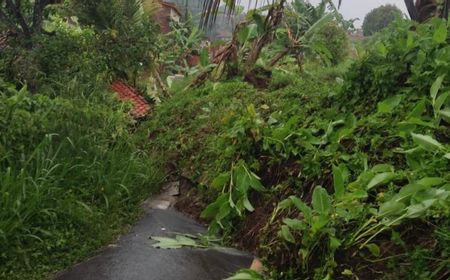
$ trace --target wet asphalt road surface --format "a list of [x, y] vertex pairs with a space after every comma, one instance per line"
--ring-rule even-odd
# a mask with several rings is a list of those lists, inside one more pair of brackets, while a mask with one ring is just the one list
[[153, 248], [151, 245], [153, 241], [148, 238], [152, 236], [173, 236], [173, 233], [195, 234], [204, 232], [205, 228], [194, 221], [171, 209], [164, 210], [156, 209], [148, 209], [144, 217], [133, 227], [129, 233], [121, 237], [116, 245], [107, 247], [96, 256], [63, 272], [56, 275], [55, 280], [175, 280], [220, 280], [228, 277], [241, 268], [249, 268], [254, 258], [250, 255], [234, 250], [199, 249], [187, 248], [166, 250]]

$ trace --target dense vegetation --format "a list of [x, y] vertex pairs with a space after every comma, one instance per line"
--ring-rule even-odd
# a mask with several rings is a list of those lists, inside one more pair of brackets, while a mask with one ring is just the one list
[[[150, 51], [156, 46], [149, 35], [156, 34], [155, 24], [145, 21], [130, 24], [129, 18], [121, 17], [113, 22], [128, 27], [124, 30], [98, 31], [63, 17], [65, 12], [64, 7], [58, 7], [43, 24], [44, 34], [38, 30], [28, 39], [16, 33], [0, 51], [0, 279], [44, 279], [49, 273], [62, 269], [90, 255], [95, 250], [109, 242], [137, 217], [139, 202], [157, 189], [164, 176], [158, 165], [140, 147], [143, 141], [133, 133], [135, 122], [127, 113], [129, 106], [120, 104], [109, 89], [109, 80], [119, 77], [135, 78], [136, 68], [151, 63], [151, 58], [139, 48]], [[22, 43], [31, 39], [33, 47]]]
[[[315, 7], [306, 1], [297, 0], [290, 4], [283, 1], [249, 12], [217, 57], [209, 58], [206, 49], [201, 49], [202, 31], [189, 23], [173, 24], [171, 33], [162, 37], [148, 13], [150, 2], [118, 1], [70, 1], [46, 8], [41, 28], [26, 36], [16, 32], [0, 52], [0, 279], [41, 279], [86, 257], [121, 233], [137, 216], [139, 202], [156, 190], [166, 174], [182, 176], [195, 183], [190, 193], [196, 197], [178, 207], [209, 223], [209, 233], [222, 236], [224, 242], [253, 252], [263, 260], [266, 269], [262, 274], [243, 270], [233, 279], [445, 279], [449, 278], [450, 230], [450, 48], [450, 26], [444, 19], [434, 18], [422, 23], [400, 19], [362, 43], [350, 43], [346, 34], [352, 24], [343, 20], [329, 0]], [[117, 101], [108, 86], [114, 80], [124, 80], [144, 91], [146, 99], [157, 102], [148, 118], [135, 121], [128, 115], [129, 106]], [[201, 64], [191, 67], [186, 60], [199, 53]], [[173, 79], [172, 74], [185, 74], [185, 79]]]
[[448, 274], [449, 234], [449, 140], [448, 81], [445, 75], [448, 71], [448, 28], [445, 21], [436, 20], [421, 26], [407, 21], [400, 21], [380, 35], [374, 47], [367, 50], [367, 54], [347, 69], [310, 70], [300, 76], [288, 68], [282, 67], [275, 72], [268, 90], [257, 91], [239, 80], [216, 84], [211, 83], [192, 91], [175, 95], [171, 101], [163, 104], [150, 122], [150, 132], [154, 139], [148, 144], [163, 157], [176, 163], [182, 175], [199, 182], [207, 201], [211, 203], [202, 213], [202, 217], [211, 219], [210, 231], [230, 236], [234, 241], [262, 256], [273, 271], [270, 277], [286, 279], [345, 279], [356, 276], [360, 279], [444, 279]]

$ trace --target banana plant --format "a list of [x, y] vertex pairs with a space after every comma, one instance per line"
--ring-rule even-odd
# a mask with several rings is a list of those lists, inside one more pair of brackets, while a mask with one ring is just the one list
[[303, 59], [305, 51], [309, 51], [317, 54], [326, 61], [331, 60], [331, 53], [325, 45], [314, 42], [313, 38], [315, 33], [324, 26], [333, 21], [338, 20], [341, 18], [334, 5], [330, 6], [332, 12], [328, 13], [326, 8], [330, 1], [324, 0], [316, 7], [315, 7], [307, 2], [300, 0], [294, 2], [288, 11], [288, 18], [282, 28], [277, 33], [280, 39], [275, 41], [279, 44], [276, 48], [280, 50], [279, 51], [269, 64], [270, 68], [274, 66], [284, 57], [288, 55], [292, 55], [296, 58], [298, 66], [302, 71], [303, 65]]

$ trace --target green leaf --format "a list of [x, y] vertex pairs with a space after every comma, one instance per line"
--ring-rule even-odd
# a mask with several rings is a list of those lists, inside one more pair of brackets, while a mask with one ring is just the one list
[[330, 213], [331, 207], [331, 199], [329, 195], [326, 190], [322, 187], [321, 186], [317, 186], [314, 190], [312, 198], [312, 205], [314, 210], [321, 214], [325, 215]]
[[284, 240], [289, 242], [291, 243], [295, 243], [295, 239], [291, 232], [290, 231], [288, 226], [284, 225], [281, 228], [281, 235]]
[[409, 218], [417, 218], [423, 216], [426, 210], [427, 210], [438, 200], [436, 199], [429, 199], [417, 204], [411, 205], [408, 207], [407, 208], [406, 216]]
[[435, 111], [440, 111], [442, 107], [450, 95], [450, 91], [448, 92], [446, 92], [438, 96], [435, 101], [434, 108]]
[[413, 118], [409, 118], [405, 121], [400, 123], [401, 124], [409, 124], [418, 125], [431, 128], [435, 128], [435, 124], [431, 122], [426, 122], [418, 118], [412, 117]]
[[411, 133], [412, 137], [414, 142], [422, 148], [428, 151], [433, 152], [438, 151], [436, 150], [442, 149], [442, 144], [430, 136], [426, 135]]
[[443, 81], [445, 77], [445, 75], [442, 75], [438, 77], [433, 84], [430, 90], [430, 95], [433, 101], [433, 105], [434, 104], [438, 93], [442, 85]]
[[334, 20], [335, 16], [334, 13], [327, 13], [313, 24], [304, 34], [301, 39], [302, 43], [304, 41], [310, 41], [309, 39], [315, 34], [317, 30], [318, 30], [323, 26], [324, 26], [328, 23]]
[[396, 201], [392, 200], [386, 202], [381, 205], [378, 212], [378, 216], [382, 217], [397, 216], [401, 215], [405, 210], [406, 205], [403, 203]]
[[367, 192], [364, 190], [355, 190], [350, 193], [347, 193], [345, 197], [346, 199], [355, 200], [367, 198], [368, 196]]
[[407, 36], [407, 40], [406, 45], [408, 49], [411, 49], [414, 45], [414, 33], [410, 31], [408, 31]]
[[450, 109], [447, 109], [439, 111], [439, 113], [442, 117], [448, 121], [450, 121]]
[[398, 202], [401, 202], [406, 203], [413, 195], [422, 190], [426, 188], [426, 186], [419, 184], [410, 184], [401, 188], [398, 194], [394, 196], [392, 200], [394, 200]]
[[450, 153], [448, 153], [444, 155], [444, 157], [450, 160]]
[[386, 46], [381, 42], [377, 42], [379, 43], [376, 43], [375, 47], [378, 52], [381, 56], [385, 58], [386, 57], [388, 52]]
[[247, 26], [246, 26], [242, 28], [238, 31], [237, 37], [238, 41], [241, 45], [245, 43], [248, 40], [250, 32], [250, 28]]
[[328, 217], [324, 215], [319, 215], [321, 216], [315, 216], [314, 219], [313, 224], [312, 222], [311, 229], [314, 234], [315, 233], [322, 229], [324, 227], [329, 223], [329, 219]]
[[260, 178], [254, 173], [250, 171], [250, 187], [255, 190], [259, 192], [264, 192], [266, 190], [260, 181]]
[[367, 190], [369, 190], [375, 187], [376, 187], [387, 184], [388, 183], [395, 179], [397, 176], [397, 174], [392, 172], [383, 172], [385, 173], [381, 173], [374, 176], [367, 186]]
[[338, 248], [342, 245], [342, 242], [338, 239], [334, 237], [330, 237], [330, 247], [333, 251], [334, 250]]
[[230, 179], [230, 173], [228, 172], [226, 172], [219, 175], [212, 181], [211, 186], [218, 190], [221, 190], [224, 186], [228, 184]]
[[225, 218], [230, 215], [231, 211], [231, 205], [228, 203], [224, 203], [220, 206], [219, 211], [215, 217], [214, 217], [216, 221], [220, 221], [224, 219]]
[[253, 270], [248, 269], [245, 269], [238, 271], [236, 274], [230, 277], [225, 279], [226, 280], [263, 280], [263, 277], [257, 272]]
[[161, 237], [154, 236], [150, 237], [153, 240], [158, 241], [154, 244], [152, 244], [153, 247], [163, 249], [178, 249], [184, 247], [202, 247], [204, 246], [198, 244], [195, 240], [185, 236], [179, 235], [178, 234], [175, 238]]
[[307, 229], [307, 225], [302, 221], [297, 219], [291, 219], [287, 218], [282, 221], [288, 226], [288, 227], [297, 230], [305, 230]]
[[308, 206], [302, 201], [297, 197], [293, 196], [290, 197], [290, 198], [293, 203], [303, 214], [306, 220], [306, 221], [310, 222], [310, 221], [312, 218], [312, 211], [310, 207]]
[[375, 173], [390, 172], [394, 172], [395, 168], [390, 164], [377, 164], [371, 168], [371, 171]]
[[234, 181], [237, 188], [241, 193], [247, 193], [248, 190], [250, 186], [250, 179], [247, 172], [246, 173], [246, 169], [243, 164], [243, 163], [236, 165], [233, 170]]
[[418, 102], [412, 111], [408, 116], [408, 118], [420, 118], [425, 111], [426, 107], [426, 100], [422, 100]]
[[443, 178], [437, 177], [428, 177], [421, 179], [415, 183], [422, 185], [426, 187], [433, 187], [441, 185], [446, 182]]
[[290, 198], [286, 198], [288, 199], [285, 199], [279, 203], [278, 204], [277, 208], [280, 210], [283, 210], [288, 208], [292, 206], [293, 204], [292, 200]]
[[351, 276], [355, 274], [351, 271], [353, 270], [348, 269], [344, 269], [344, 270], [341, 274], [345, 276]]
[[222, 205], [224, 204], [228, 204], [228, 194], [221, 194], [216, 200], [216, 201], [207, 206], [202, 212], [201, 215], [202, 218], [212, 218], [216, 216], [219, 212]]
[[401, 102], [403, 97], [401, 96], [403, 95], [396, 95], [394, 96], [389, 98], [383, 101], [378, 103], [378, 113], [392, 113], [392, 112]]
[[435, 30], [433, 36], [433, 41], [436, 43], [440, 44], [446, 42], [447, 36], [448, 34], [447, 25], [446, 21], [442, 20], [439, 25]]
[[251, 204], [247, 197], [243, 198], [243, 204], [246, 209], [250, 212], [253, 212], [255, 210], [253, 206]]
[[379, 246], [373, 243], [370, 243], [365, 245], [365, 248], [367, 248], [373, 256], [378, 257], [380, 256], [380, 250]]
[[336, 198], [342, 198], [345, 193], [345, 182], [346, 178], [345, 177], [344, 172], [341, 167], [333, 166], [333, 179], [335, 194]]

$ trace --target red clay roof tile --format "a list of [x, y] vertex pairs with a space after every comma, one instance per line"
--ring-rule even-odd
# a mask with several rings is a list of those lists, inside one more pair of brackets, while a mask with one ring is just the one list
[[117, 94], [120, 100], [125, 101], [131, 101], [133, 105], [133, 108], [130, 113], [136, 118], [144, 117], [148, 114], [150, 110], [150, 106], [144, 98], [139, 94], [137, 90], [130, 86], [120, 81], [117, 81], [112, 84], [112, 88]]

